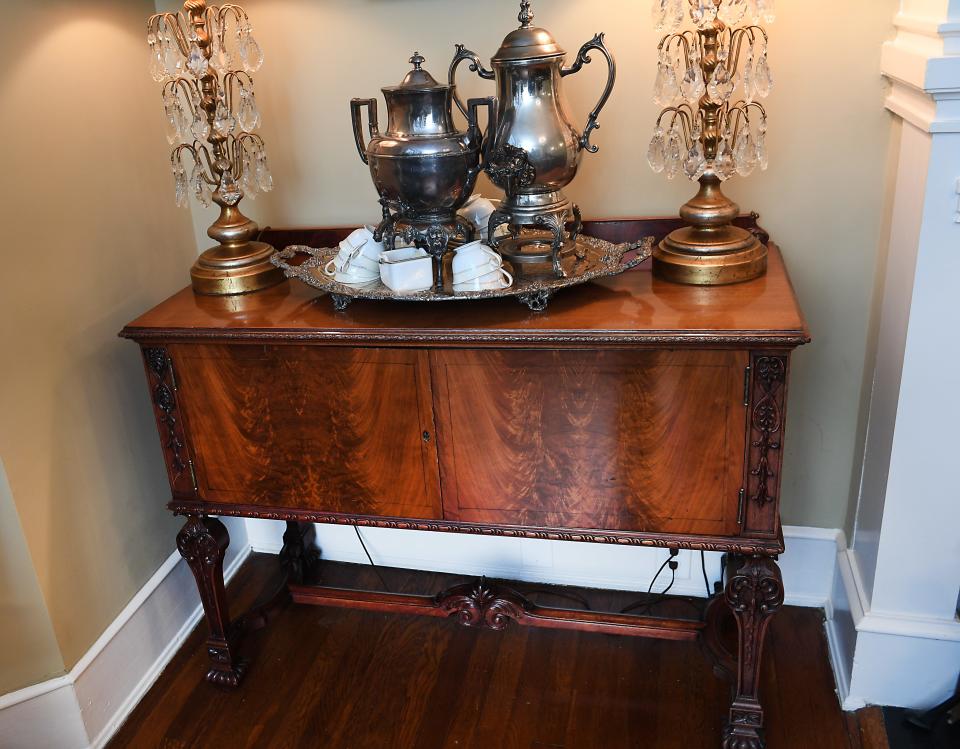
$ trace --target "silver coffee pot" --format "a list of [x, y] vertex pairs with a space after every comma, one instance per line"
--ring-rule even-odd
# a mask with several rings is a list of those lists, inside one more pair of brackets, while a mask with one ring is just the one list
[[[552, 260], [554, 270], [561, 275], [560, 254], [575, 248], [580, 228], [580, 211], [562, 192], [575, 179], [584, 151], [596, 153], [599, 149], [591, 143], [591, 135], [598, 126], [599, 115], [612, 93], [616, 77], [616, 62], [604, 43], [604, 34], [599, 34], [582, 46], [573, 64], [565, 67], [566, 53], [548, 31], [534, 26], [530, 2], [521, 2], [520, 28], [509, 34], [491, 61], [493, 70], [486, 69], [477, 54], [459, 44], [449, 72], [449, 83], [454, 86], [459, 65], [467, 60], [481, 78], [496, 81], [497, 96], [488, 131], [486, 170], [492, 181], [506, 193], [506, 199], [490, 221], [487, 240], [503, 254], [520, 263], [535, 263]], [[585, 128], [578, 132], [569, 114], [562, 80], [590, 63], [590, 50], [601, 51], [608, 63], [608, 79], [597, 106], [590, 112]], [[509, 239], [501, 240], [494, 233], [504, 224], [510, 226]], [[453, 92], [458, 108], [467, 116], [470, 111]], [[523, 232], [524, 227], [541, 230]], [[573, 222], [568, 235], [566, 224]]]

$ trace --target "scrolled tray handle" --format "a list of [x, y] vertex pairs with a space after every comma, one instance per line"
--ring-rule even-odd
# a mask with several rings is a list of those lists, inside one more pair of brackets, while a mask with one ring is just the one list
[[[286, 278], [292, 278], [297, 277], [297, 269], [305, 267], [319, 267], [319, 257], [316, 251], [309, 247], [293, 245], [277, 251], [271, 256], [270, 261], [274, 266], [282, 270]], [[308, 256], [308, 259], [298, 266], [294, 266], [285, 261], [290, 260], [300, 254]]]
[[[654, 237], [645, 237], [633, 242], [623, 243], [612, 247], [603, 262], [611, 269], [613, 276], [632, 270], [647, 260], [652, 256], [652, 249], [654, 241]], [[623, 258], [635, 250], [638, 254], [629, 261], [623, 262]]]

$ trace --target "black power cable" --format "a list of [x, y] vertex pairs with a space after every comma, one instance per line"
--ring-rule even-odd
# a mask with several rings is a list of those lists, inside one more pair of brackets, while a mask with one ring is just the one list
[[358, 526], [353, 525], [357, 537], [366, 555], [370, 565], [376, 574], [385, 592], [391, 592], [390, 589], [376, 564], [374, 562], [360, 533]]
[[706, 569], [705, 553], [702, 549], [700, 552], [701, 560], [701, 567], [706, 590], [706, 597], [708, 600], [712, 597], [713, 593], [711, 589]]
[[[647, 592], [647, 599], [624, 608], [621, 612], [625, 614], [637, 609], [641, 609], [641, 614], [647, 613], [651, 607], [663, 602], [675, 583], [676, 574], [679, 564], [675, 559], [679, 554], [679, 549], [672, 547], [669, 551], [670, 555], [660, 567], [652, 579]], [[661, 573], [669, 566], [671, 573], [671, 581], [665, 589], [654, 596], [652, 592], [654, 586]]]

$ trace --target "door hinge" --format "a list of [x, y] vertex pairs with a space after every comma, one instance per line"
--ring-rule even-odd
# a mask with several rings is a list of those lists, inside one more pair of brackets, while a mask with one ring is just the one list
[[176, 377], [174, 364], [172, 358], [168, 357], [168, 366], [170, 374], [171, 384], [174, 391], [178, 391], [178, 385]]
[[199, 488], [195, 468], [193, 460], [189, 458], [188, 462], [188, 466], [193, 484], [193, 488], [195, 492], [199, 492]]
[[749, 363], [745, 369], [744, 379], [743, 400], [744, 407], [749, 407], [750, 399], [750, 384], [752, 368]]
[[737, 522], [738, 526], [742, 526], [744, 522], [745, 502], [746, 492], [744, 488], [741, 488], [739, 492], [738, 509]]

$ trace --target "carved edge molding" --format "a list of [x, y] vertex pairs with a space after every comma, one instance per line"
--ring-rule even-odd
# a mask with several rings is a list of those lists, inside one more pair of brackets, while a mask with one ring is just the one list
[[751, 501], [763, 506], [776, 501], [776, 497], [770, 487], [778, 485], [781, 457], [784, 408], [784, 390], [786, 383], [787, 363], [785, 357], [764, 355], [755, 358], [753, 362], [754, 382], [753, 408], [751, 415], [751, 447], [757, 451], [750, 466], [750, 475], [756, 479], [756, 487], [750, 497]]
[[368, 332], [321, 330], [287, 331], [230, 330], [140, 329], [134, 328], [123, 331], [124, 337], [142, 341], [157, 340], [245, 340], [257, 342], [265, 341], [328, 342], [338, 345], [353, 343], [404, 343], [415, 345], [431, 343], [456, 345], [461, 344], [512, 344], [521, 345], [534, 343], [566, 345], [640, 345], [661, 346], [665, 345], [690, 346], [712, 345], [756, 348], [784, 346], [792, 348], [809, 343], [811, 339], [806, 333], [793, 331], [758, 335], [750, 331], [736, 332], [683, 334], [654, 332], [648, 333], [635, 332], [615, 334], [606, 333], [562, 334], [500, 333], [493, 331], [483, 331], [464, 333], [443, 332], [416, 334], [401, 332]]
[[174, 487], [190, 466], [189, 460], [184, 458], [185, 446], [180, 436], [178, 407], [175, 394], [176, 384], [172, 364], [166, 349], [159, 347], [143, 348], [143, 355], [152, 380], [150, 384], [153, 402], [156, 408], [161, 428], [161, 437], [171, 476], [171, 483]]
[[167, 506], [173, 513], [179, 515], [201, 514], [215, 516], [229, 516], [338, 525], [351, 525], [392, 529], [455, 533], [500, 537], [537, 539], [659, 548], [677, 548], [698, 551], [730, 552], [747, 555], [775, 556], [784, 552], [784, 545], [781, 539], [765, 541], [750, 539], [742, 541], [731, 539], [664, 535], [660, 536], [596, 531], [528, 528], [454, 523], [447, 521], [360, 517], [299, 510], [266, 510], [252, 507], [173, 501]]

